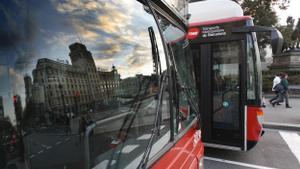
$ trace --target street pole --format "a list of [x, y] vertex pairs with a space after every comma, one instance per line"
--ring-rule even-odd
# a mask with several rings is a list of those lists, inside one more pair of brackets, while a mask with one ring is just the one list
[[62, 101], [64, 114], [66, 114], [66, 110], [64, 96], [62, 88], [63, 89], [62, 83], [61, 85], [59, 82], [59, 89], [60, 87]]

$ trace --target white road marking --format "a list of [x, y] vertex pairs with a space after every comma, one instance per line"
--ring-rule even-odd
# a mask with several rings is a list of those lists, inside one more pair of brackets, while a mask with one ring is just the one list
[[52, 148], [52, 147], [53, 146], [49, 146], [45, 148], [48, 150]]
[[294, 132], [287, 132], [281, 131], [279, 132], [281, 136], [285, 141], [290, 149], [293, 153], [294, 155], [297, 159], [300, 165], [300, 135], [299, 137], [298, 133]]
[[[160, 127], [160, 131], [161, 130], [165, 128], [165, 125], [161, 125]], [[154, 129], [151, 129], [152, 132]]]
[[69, 141], [70, 139], [70, 137], [69, 137], [65, 139], [65, 141]]
[[152, 134], [145, 134], [137, 138], [137, 140], [146, 140], [150, 139], [151, 135]]
[[[150, 157], [151, 157], [160, 150], [167, 144], [170, 138], [170, 131], [169, 131], [164, 135], [156, 142], [154, 144], [152, 147], [152, 151], [150, 153]], [[143, 153], [141, 154], [125, 167], [125, 169], [130, 169], [138, 167], [136, 166], [141, 160], [143, 156]]]
[[36, 156], [34, 154], [30, 156], [30, 159], [34, 158]]
[[41, 154], [45, 151], [43, 150], [42, 150], [37, 153], [40, 154]]
[[140, 146], [138, 145], [127, 145], [122, 149], [122, 153], [127, 153], [127, 154], [131, 152], [138, 147]]
[[130, 112], [124, 113], [117, 115], [113, 116], [109, 118], [104, 119], [96, 122], [97, 125], [101, 125], [100, 124], [108, 122], [114, 120], [118, 118], [121, 118], [127, 115], [127, 114], [131, 114], [135, 113], [132, 111]]
[[63, 142], [60, 141], [56, 142], [56, 145], [58, 145], [62, 143]]
[[[241, 166], [252, 168], [257, 169], [278, 169], [276, 168], [268, 167], [264, 166], [251, 164], [240, 162], [233, 161], [229, 160], [222, 159], [210, 157], [206, 157], [205, 155], [204, 159], [207, 160], [215, 161], [220, 162], [231, 164]], [[205, 162], [204, 163], [205, 165]]]
[[[106, 166], [109, 164], [109, 160], [105, 160], [103, 161], [94, 167], [93, 169], [99, 169], [110, 168]], [[117, 162], [114, 160], [112, 160], [110, 164], [111, 165], [113, 165]]]

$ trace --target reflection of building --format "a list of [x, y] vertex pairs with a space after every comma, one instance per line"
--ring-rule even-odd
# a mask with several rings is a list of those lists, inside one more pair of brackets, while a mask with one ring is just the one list
[[0, 120], [3, 120], [4, 118], [4, 113], [3, 100], [2, 96], [0, 96]]
[[27, 104], [30, 100], [31, 97], [32, 99], [32, 80], [30, 76], [29, 75], [25, 75], [24, 78], [25, 90], [26, 98], [26, 102]]
[[158, 78], [156, 74], [152, 74], [151, 76], [145, 76], [141, 74], [139, 74], [134, 77], [129, 77], [120, 81], [118, 95], [121, 98], [130, 98], [134, 97], [138, 95], [145, 95], [143, 96], [151, 95], [157, 92], [158, 88], [158, 83], [157, 85]]
[[90, 109], [94, 109], [96, 104], [103, 104], [113, 99], [113, 91], [118, 85], [120, 77], [115, 67], [113, 67], [112, 71], [98, 71], [97, 69], [91, 53], [87, 50], [85, 45], [79, 43], [75, 43], [69, 46], [70, 51], [69, 55], [71, 59], [72, 65], [59, 62], [44, 58], [38, 60], [36, 67], [33, 71], [33, 84], [30, 85], [29, 78], [24, 78], [25, 82], [25, 86], [31, 86], [33, 92], [28, 92], [26, 87], [26, 96], [31, 96], [34, 104], [42, 105], [45, 109], [43, 110], [60, 113], [71, 113], [69, 112], [78, 113]]

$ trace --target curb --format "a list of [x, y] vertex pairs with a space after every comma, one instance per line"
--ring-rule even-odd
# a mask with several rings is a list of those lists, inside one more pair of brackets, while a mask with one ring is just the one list
[[299, 131], [300, 133], [300, 125], [296, 124], [281, 123], [265, 122], [263, 124], [263, 128], [270, 129], [284, 130], [293, 131]]
[[[275, 95], [276, 94], [272, 95], [270, 94], [267, 94], [263, 95], [263, 96], [268, 99], [274, 97]], [[289, 98], [300, 98], [300, 95], [290, 95], [289, 93]]]

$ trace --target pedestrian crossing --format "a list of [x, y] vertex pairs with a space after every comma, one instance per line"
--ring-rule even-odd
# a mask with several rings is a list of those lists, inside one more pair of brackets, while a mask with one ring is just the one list
[[[108, 168], [115, 168], [118, 164], [118, 166], [122, 166], [127, 169], [136, 168], [139, 163], [141, 160], [144, 154], [145, 149], [151, 136], [151, 133], [145, 133], [136, 138], [133, 137], [127, 140], [126, 143], [118, 145], [119, 146], [114, 149], [112, 149], [96, 157], [93, 161], [94, 166], [93, 169]], [[164, 147], [168, 142], [170, 138], [170, 131], [169, 131], [167, 126], [165, 125], [161, 125], [160, 127], [161, 131], [161, 135], [159, 139], [155, 140], [152, 146], [152, 149], [150, 153], [150, 157], [152, 156]], [[115, 160], [118, 159], [118, 161]]]
[[281, 136], [289, 147], [291, 151], [297, 159], [300, 165], [300, 137], [299, 133], [294, 132], [280, 131], [279, 132]]

